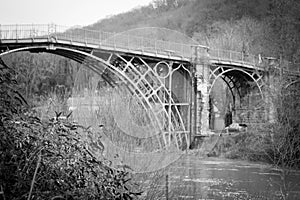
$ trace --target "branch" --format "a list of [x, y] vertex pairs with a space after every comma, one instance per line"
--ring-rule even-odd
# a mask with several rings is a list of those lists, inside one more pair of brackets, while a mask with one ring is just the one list
[[38, 169], [40, 165], [41, 159], [41, 152], [40, 152], [37, 163], [33, 178], [31, 184], [29, 195], [27, 199], [28, 200], [32, 199], [31, 198], [32, 193], [34, 185], [34, 184], [38, 170]]

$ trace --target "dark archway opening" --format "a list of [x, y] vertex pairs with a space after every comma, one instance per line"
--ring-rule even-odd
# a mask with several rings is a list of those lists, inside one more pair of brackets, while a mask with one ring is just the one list
[[223, 67], [220, 71], [216, 70], [215, 73], [217, 73], [216, 78], [212, 81], [213, 85], [210, 91], [209, 106], [209, 126], [210, 130], [217, 132], [221, 131], [233, 123], [244, 124], [249, 124], [261, 122], [265, 117], [265, 110], [262, 104], [263, 100], [261, 91], [260, 87], [255, 79], [257, 78], [253, 76], [252, 78], [253, 74], [247, 73], [241, 70], [236, 70], [228, 68]]

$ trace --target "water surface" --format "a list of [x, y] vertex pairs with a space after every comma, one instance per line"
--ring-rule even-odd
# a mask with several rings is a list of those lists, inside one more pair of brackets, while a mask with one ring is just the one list
[[274, 168], [270, 165], [217, 158], [203, 158], [193, 155], [185, 155], [171, 166], [167, 172], [165, 172], [168, 177], [168, 192], [169, 199], [285, 199], [282, 197], [289, 197], [286, 199], [300, 199], [300, 171], [285, 171]]

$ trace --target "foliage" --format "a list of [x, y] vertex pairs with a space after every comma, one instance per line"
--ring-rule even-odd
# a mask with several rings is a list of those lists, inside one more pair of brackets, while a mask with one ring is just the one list
[[[300, 127], [299, 118], [300, 120], [299, 111], [299, 92], [293, 94], [289, 93], [289, 95], [285, 94], [284, 96], [279, 95], [274, 103], [277, 109], [275, 122], [273, 123], [266, 124], [259, 129], [254, 129], [249, 132], [240, 134], [228, 140], [223, 139], [217, 146], [219, 154], [223, 154], [228, 158], [240, 158], [255, 161], [261, 161], [268, 162], [277, 167], [288, 169], [300, 169]], [[223, 148], [227, 145], [227, 149]]]
[[208, 156], [223, 156], [230, 159], [240, 159], [254, 161], [270, 161], [269, 159], [264, 152], [262, 147], [260, 145], [264, 142], [261, 142], [265, 139], [262, 134], [258, 134], [254, 132], [243, 132], [241, 133], [237, 133], [233, 135], [224, 135], [220, 137], [214, 148], [213, 148], [211, 152], [209, 152]]
[[79, 66], [75, 63], [65, 58], [54, 55], [48, 54], [40, 54], [38, 55], [27, 52], [20, 52], [13, 55], [9, 55], [5, 56], [4, 61], [15, 71], [14, 75], [19, 87], [22, 88], [22, 95], [27, 99], [31, 101], [34, 96], [41, 96], [53, 92], [58, 89], [58, 86], [63, 86], [70, 90], [74, 84], [73, 76], [78, 70]]
[[89, 149], [89, 141], [84, 139], [84, 135], [94, 134], [89, 129], [68, 121], [68, 116], [62, 116], [59, 112], [53, 119], [44, 121], [37, 117], [36, 113], [29, 109], [21, 95], [17, 89], [17, 83], [14, 77], [15, 73], [1, 61], [3, 66], [0, 70], [1, 79], [0, 90], [0, 116], [1, 120], [0, 133], [0, 185], [3, 190], [3, 196], [7, 199], [118, 199], [132, 199], [141, 193], [135, 191], [135, 185], [131, 184], [130, 174], [124, 169], [115, 169], [110, 166], [110, 162], [103, 158], [95, 157]]
[[299, 102], [300, 98], [299, 88], [300, 86], [299, 84], [294, 84], [287, 88], [284, 85], [281, 90], [278, 94], [273, 100], [274, 107], [276, 108], [275, 115], [276, 113], [276, 122], [269, 128], [269, 132], [271, 139], [271, 144], [274, 145], [270, 147], [274, 151], [273, 160], [278, 165], [283, 167], [287, 167], [300, 168], [300, 112], [299, 114], [300, 106]]
[[125, 13], [109, 17], [87, 27], [90, 29], [120, 32], [136, 28], [147, 27], [163, 27], [182, 32], [199, 41], [200, 44], [212, 46], [214, 48], [223, 48], [233, 50], [241, 51], [241, 45], [245, 44], [249, 48], [249, 52], [266, 56], [281, 57], [288, 60], [292, 60], [299, 63], [300, 49], [299, 51], [300, 37], [299, 16], [300, 2], [296, 0], [230, 0], [203, 0], [199, 1], [195, 0], [154, 0], [150, 5], [137, 8]]
[[274, 33], [270, 35], [274, 44], [275, 48], [274, 54], [280, 56], [281, 56], [285, 59], [295, 62], [300, 63], [300, 57], [299, 59], [300, 53], [299, 49], [300, 41], [300, 16], [299, 12], [300, 8], [300, 2], [296, 0], [270, 0], [270, 6], [268, 19]]

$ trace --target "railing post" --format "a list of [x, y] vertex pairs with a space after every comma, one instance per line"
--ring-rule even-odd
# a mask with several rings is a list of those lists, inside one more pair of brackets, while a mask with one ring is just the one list
[[[70, 31], [70, 37], [69, 35], [70, 39], [71, 44], [73, 44], [73, 31]], [[66, 35], [65, 39], [67, 39], [69, 37]]]
[[128, 33], [127, 35], [127, 47], [129, 51], [130, 49], [130, 37]]
[[29, 35], [30, 33], [30, 37], [33, 41], [34, 37], [34, 27], [32, 22], [31, 26], [30, 31]]
[[144, 42], [144, 37], [142, 37], [141, 42], [141, 46], [140, 47], [143, 52], [144, 50], [144, 44], [143, 46]]
[[101, 31], [99, 31], [99, 45], [100, 47], [102, 43], [101, 40]]
[[16, 39], [18, 42], [18, 25], [16, 23]]
[[84, 30], [84, 40], [85, 44], [87, 44], [86, 31], [86, 29], [82, 29]]
[[244, 64], [244, 53], [242, 51], [241, 55], [242, 53], [242, 61]]
[[116, 41], [115, 43], [116, 38], [115, 37], [116, 33], [114, 31], [113, 34], [113, 47], [116, 48]]
[[48, 26], [48, 30], [47, 34], [48, 40], [50, 37], [50, 24], [46, 25]]
[[57, 26], [58, 25], [54, 24], [54, 36], [57, 41]]

